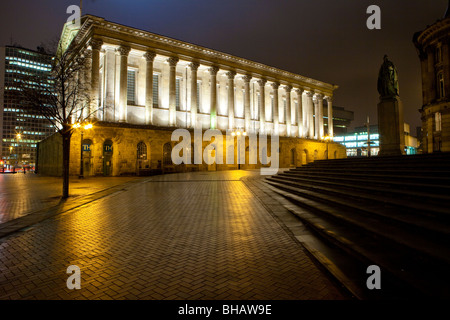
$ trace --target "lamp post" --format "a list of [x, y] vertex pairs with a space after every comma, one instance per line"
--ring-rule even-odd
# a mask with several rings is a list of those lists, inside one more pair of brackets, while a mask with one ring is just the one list
[[[241, 134], [244, 138], [247, 134], [245, 130], [241, 128], [237, 128], [232, 130], [231, 134], [233, 137], [237, 136], [237, 142], [238, 160], [238, 170], [240, 170], [240, 140]], [[245, 144], [245, 139], [244, 142]]]
[[80, 130], [81, 137], [80, 146], [80, 170], [79, 179], [83, 179], [84, 178], [84, 174], [83, 155], [83, 141], [84, 131], [92, 128], [94, 126], [91, 124], [86, 124], [83, 126], [82, 124], [78, 123], [77, 123], [72, 126], [75, 128], [79, 128]]
[[8, 170], [12, 169], [10, 168], [11, 166], [11, 158], [12, 158], [11, 156], [13, 148], [13, 146], [10, 146], [9, 149], [10, 153], [9, 155], [8, 166]]
[[[17, 155], [17, 164], [21, 163], [20, 162], [19, 155], [19, 141], [22, 137], [20, 133], [19, 132], [16, 136], [17, 147], [16, 151]], [[24, 167], [23, 170], [25, 170]]]

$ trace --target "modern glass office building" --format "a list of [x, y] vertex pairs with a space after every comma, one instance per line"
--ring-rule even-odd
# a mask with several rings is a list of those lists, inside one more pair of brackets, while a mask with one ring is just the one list
[[[353, 132], [347, 134], [334, 136], [333, 141], [338, 142], [346, 146], [347, 150], [347, 157], [367, 156], [370, 149], [370, 156], [377, 156], [379, 151], [379, 141], [380, 137], [378, 131], [378, 125], [370, 125], [369, 129], [367, 126], [356, 127]], [[417, 138], [410, 136], [410, 126], [405, 123], [404, 125], [405, 133], [404, 131], [405, 141], [405, 150], [407, 155], [415, 154], [417, 153], [418, 143]], [[370, 148], [368, 147], [370, 143]]]
[[20, 167], [24, 165], [34, 167], [36, 159], [36, 147], [38, 142], [55, 132], [54, 127], [41, 115], [37, 111], [23, 106], [21, 102], [20, 93], [20, 82], [35, 74], [42, 75], [49, 74], [51, 70], [52, 56], [45, 53], [12, 46], [0, 47], [0, 154], [3, 165]]

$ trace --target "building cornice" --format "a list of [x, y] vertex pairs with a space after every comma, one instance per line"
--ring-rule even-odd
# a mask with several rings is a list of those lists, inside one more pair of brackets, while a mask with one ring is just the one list
[[[299, 87], [303, 88], [307, 87], [313, 90], [320, 90], [328, 95], [332, 96], [333, 92], [338, 86], [320, 81], [256, 62], [186, 42], [130, 27], [107, 21], [105, 19], [89, 15], [82, 17], [83, 24], [75, 37], [75, 42], [80, 45], [87, 44], [90, 38], [94, 37], [102, 39], [106, 43], [110, 43], [114, 45], [128, 45], [133, 49], [145, 51], [151, 49], [157, 54], [168, 56], [176, 55], [181, 59], [189, 61], [196, 61], [204, 65], [209, 66], [217, 65], [222, 69], [233, 71], [244, 74], [250, 74], [256, 78], [265, 78], [269, 81], [277, 81]], [[70, 36], [65, 36], [63, 31], [62, 39], [70, 38]]]
[[447, 18], [440, 20], [433, 24], [434, 25], [428, 26], [424, 31], [418, 32], [414, 35], [414, 42], [416, 46], [420, 49], [424, 49], [426, 47], [434, 41], [442, 36], [448, 36], [450, 29], [450, 18]]

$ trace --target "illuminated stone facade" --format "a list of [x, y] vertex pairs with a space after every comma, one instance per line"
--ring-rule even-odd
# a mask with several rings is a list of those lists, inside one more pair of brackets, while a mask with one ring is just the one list
[[[170, 134], [175, 128], [200, 129], [218, 129], [225, 134], [229, 130], [242, 129], [249, 133], [273, 135], [280, 135], [280, 145], [284, 138], [285, 148], [280, 149], [280, 166], [298, 165], [317, 159], [345, 157], [345, 149], [339, 144], [322, 142], [324, 135], [324, 118], [330, 130], [328, 134], [333, 135], [332, 96], [336, 86], [237, 57], [181, 41], [110, 22], [98, 17], [87, 15], [82, 18], [81, 29], [75, 29], [69, 24], [65, 25], [61, 39], [61, 45], [63, 49], [76, 42], [77, 54], [87, 56], [90, 70], [84, 77], [91, 85], [91, 120], [97, 123], [92, 143], [101, 147], [107, 139], [114, 144], [114, 156], [119, 156], [118, 152], [127, 159], [116, 158], [111, 174], [116, 175], [136, 172], [137, 143], [142, 140], [152, 151], [148, 166], [152, 169], [164, 168], [163, 148], [170, 140]], [[75, 132], [72, 142], [75, 150], [70, 157], [79, 160], [80, 143]], [[101, 174], [100, 164], [92, 163], [91, 174]], [[298, 152], [294, 162], [291, 150]], [[79, 167], [79, 162], [73, 160], [73, 166]], [[197, 170], [209, 169], [200, 165]], [[96, 156], [103, 156], [100, 148]], [[41, 150], [47, 149], [43, 142]], [[324, 99], [328, 108], [324, 110]], [[130, 166], [121, 165], [126, 161]], [[328, 154], [324, 153], [329, 146]]]
[[417, 49], [421, 63], [422, 79], [423, 107], [419, 111], [421, 112], [423, 135], [422, 145], [423, 153], [444, 152], [450, 152], [450, 53], [449, 49], [450, 37], [450, 12], [448, 9], [445, 17], [425, 29], [424, 31], [418, 32], [414, 35], [414, 43]]

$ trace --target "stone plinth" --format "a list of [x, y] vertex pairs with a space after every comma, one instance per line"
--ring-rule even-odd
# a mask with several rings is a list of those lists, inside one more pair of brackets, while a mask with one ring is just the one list
[[382, 98], [378, 106], [378, 122], [380, 138], [380, 149], [379, 156], [392, 156], [405, 154], [404, 135], [403, 108], [400, 97], [396, 97]]

